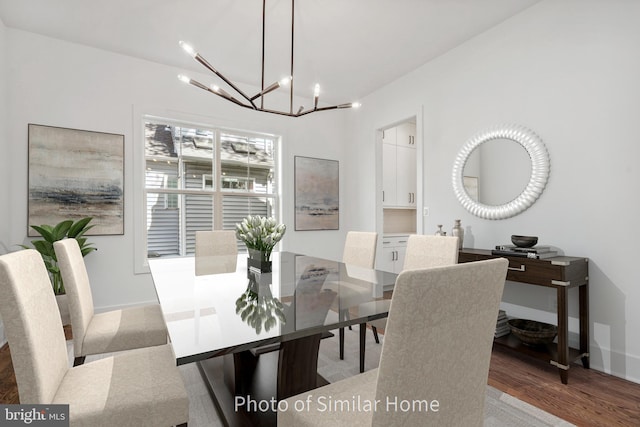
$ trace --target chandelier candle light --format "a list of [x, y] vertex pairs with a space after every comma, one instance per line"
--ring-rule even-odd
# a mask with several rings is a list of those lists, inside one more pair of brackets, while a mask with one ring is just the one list
[[[303, 105], [294, 113], [293, 108], [294, 60], [294, 0], [291, 3], [291, 64], [289, 76], [271, 84], [265, 88], [264, 82], [265, 64], [265, 20], [266, 0], [263, 0], [262, 25], [262, 57], [261, 68], [262, 74], [261, 91], [250, 97], [216, 69], [190, 45], [182, 41], [179, 42], [180, 46], [199, 63], [221, 79], [243, 98], [243, 100], [238, 99], [216, 85], [207, 86], [184, 75], [178, 75], [179, 80], [221, 97], [239, 106], [258, 111], [294, 117], [299, 117], [310, 113], [335, 109], [357, 108], [361, 105], [357, 102], [322, 107], [318, 107], [320, 88], [319, 83], [314, 86], [313, 107], [305, 110]], [[290, 83], [290, 89], [289, 112], [264, 108], [264, 95]], [[259, 107], [254, 101], [260, 97]]]

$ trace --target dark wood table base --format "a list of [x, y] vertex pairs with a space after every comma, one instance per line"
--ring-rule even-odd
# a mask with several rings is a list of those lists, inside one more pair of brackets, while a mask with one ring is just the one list
[[317, 360], [321, 333], [312, 336], [282, 343], [280, 350], [264, 353], [256, 356], [249, 351], [240, 352], [197, 362], [201, 373], [225, 426], [277, 426], [277, 401], [328, 384], [326, 380], [317, 374]]

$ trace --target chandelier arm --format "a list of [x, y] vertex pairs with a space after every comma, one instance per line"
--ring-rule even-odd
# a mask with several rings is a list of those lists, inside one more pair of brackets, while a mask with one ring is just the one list
[[293, 116], [297, 117], [301, 116], [315, 112], [330, 110], [337, 109], [353, 108], [352, 104], [341, 104], [337, 105], [329, 106], [326, 107], [314, 108], [304, 111], [301, 112]]
[[294, 78], [293, 80], [294, 72], [294, 0], [292, 0], [291, 11], [292, 11], [291, 20], [291, 53], [290, 76], [291, 80], [290, 93], [290, 110], [289, 114], [293, 116], [293, 105], [294, 83]]
[[200, 63], [220, 78], [250, 103], [253, 109], [257, 109], [257, 107], [251, 99], [241, 90], [237, 87], [229, 80], [212, 66], [207, 60], [198, 53], [194, 58]]
[[[259, 93], [250, 98], [252, 99], [250, 100], [254, 100], [267, 94], [280, 87], [280, 83], [279, 82], [275, 82], [268, 86], [265, 90], [265, 88]], [[264, 108], [263, 107], [262, 100], [264, 99], [261, 99], [261, 104], [260, 109]]]
[[[266, 13], [266, 0], [263, 0], [262, 23], [262, 52], [261, 75], [261, 93], [255, 96], [260, 96], [266, 94], [264, 86], [265, 82], [265, 25], [266, 17], [265, 19]], [[260, 104], [260, 108], [264, 108], [264, 99], [265, 98], [261, 97]], [[256, 98], [254, 97], [252, 100]]]
[[217, 92], [201, 83], [195, 80], [190, 79], [188, 83], [198, 88], [214, 94], [219, 96], [236, 104], [247, 108], [254, 109], [253, 107], [245, 104], [225, 92]]
[[257, 111], [269, 113], [274, 114], [291, 117], [297, 117], [297, 115], [292, 113], [289, 113], [282, 111], [267, 109], [265, 109], [259, 108]]
[[[291, 0], [291, 54], [290, 75], [286, 79], [272, 84], [265, 88], [264, 86], [265, 70], [265, 49], [266, 19], [266, 0], [263, 0], [262, 33], [262, 39], [261, 88], [260, 92], [252, 97], [247, 95], [228, 79], [218, 71], [203, 57], [198, 53], [189, 45], [180, 40], [180, 44], [186, 52], [202, 65], [225, 82], [230, 87], [249, 103], [248, 104], [235, 98], [218, 86], [208, 87], [199, 82], [182, 75], [178, 75], [179, 79], [196, 87], [219, 96], [237, 105], [245, 108], [268, 113], [291, 117], [299, 117], [314, 112], [350, 108], [356, 108], [361, 105], [357, 102], [341, 104], [318, 108], [319, 94], [319, 84], [316, 85], [313, 101], [313, 107], [305, 111], [302, 105], [295, 114], [293, 111], [294, 85], [294, 68], [295, 0]], [[264, 96], [287, 83], [291, 83], [290, 94], [290, 107], [289, 112], [267, 109], [264, 108]], [[262, 99], [258, 108], [254, 102], [258, 98]]]

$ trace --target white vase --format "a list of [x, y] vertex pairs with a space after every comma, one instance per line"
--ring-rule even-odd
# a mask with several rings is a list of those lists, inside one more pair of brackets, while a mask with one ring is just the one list
[[458, 245], [459, 249], [463, 249], [464, 230], [461, 225], [461, 220], [458, 219], [454, 221], [454, 226], [452, 230], [452, 236], [454, 236], [458, 237]]

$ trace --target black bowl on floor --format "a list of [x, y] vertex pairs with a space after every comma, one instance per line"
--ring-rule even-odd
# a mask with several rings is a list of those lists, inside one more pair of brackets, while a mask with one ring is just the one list
[[545, 345], [553, 342], [557, 334], [557, 326], [550, 324], [532, 320], [524, 319], [509, 319], [508, 323], [512, 333], [521, 340], [523, 344], [533, 346]]
[[511, 238], [512, 243], [517, 247], [528, 248], [532, 247], [536, 245], [538, 241], [538, 237], [534, 236], [530, 236], [512, 235]]

